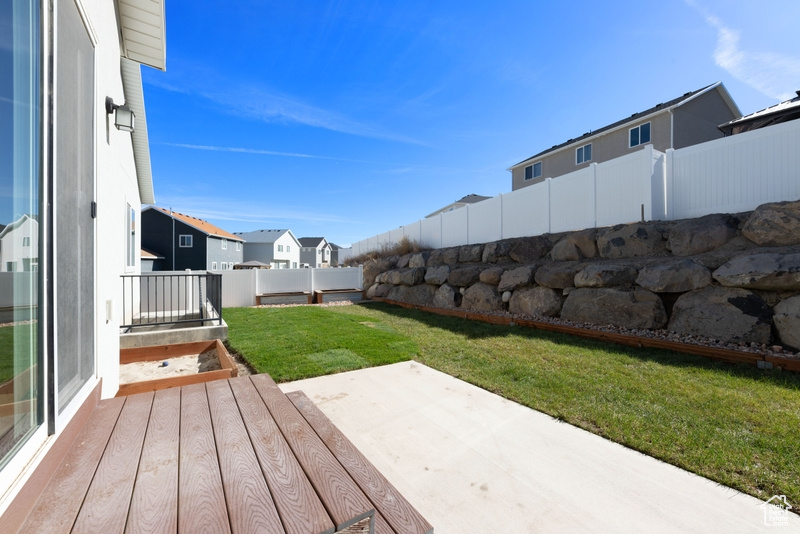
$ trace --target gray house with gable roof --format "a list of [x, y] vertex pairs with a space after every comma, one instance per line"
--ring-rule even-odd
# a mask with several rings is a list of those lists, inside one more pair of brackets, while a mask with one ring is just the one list
[[593, 163], [601, 163], [623, 156], [650, 144], [657, 150], [663, 152], [670, 148], [678, 149], [723, 137], [717, 126], [741, 117], [741, 112], [722, 83], [718, 82], [654, 106], [594, 131], [589, 132], [540, 152], [508, 168], [512, 175], [512, 191], [587, 167]]

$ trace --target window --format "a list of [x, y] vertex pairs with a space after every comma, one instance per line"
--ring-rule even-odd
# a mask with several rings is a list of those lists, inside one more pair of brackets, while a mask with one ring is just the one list
[[217, 269], [217, 262], [212, 262], [211, 270], [214, 271], [218, 270]]
[[542, 162], [537, 162], [533, 164], [525, 167], [525, 181], [541, 177], [542, 173]]
[[277, 247], [278, 252], [283, 252], [283, 245], [280, 245], [280, 243]]
[[576, 164], [581, 164], [592, 160], [592, 147], [591, 143], [576, 149]]
[[136, 250], [135, 227], [135, 210], [128, 203], [127, 207], [126, 232], [126, 267], [135, 267]]
[[221, 249], [223, 250], [227, 250], [227, 239], [222, 239], [221, 244]]
[[286, 252], [290, 252], [290, 245], [287, 245], [286, 248]]
[[630, 133], [629, 138], [630, 140], [629, 147], [634, 147], [643, 144], [649, 143], [651, 139], [651, 123], [649, 122], [633, 128], [628, 132]]
[[30, 237], [28, 236], [24, 236], [22, 240], [22, 246], [25, 247], [30, 247]]
[[236, 252], [241, 251], [241, 242], [236, 242]]
[[187, 235], [183, 234], [185, 235], [179, 235], [179, 247], [184, 248], [192, 248], [193, 246], [193, 236], [191, 235]]

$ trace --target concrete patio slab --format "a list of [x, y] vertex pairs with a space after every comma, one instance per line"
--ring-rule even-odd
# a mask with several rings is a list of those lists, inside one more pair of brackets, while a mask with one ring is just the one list
[[282, 384], [283, 391], [303, 390], [357, 447], [433, 525], [438, 534], [473, 532], [628, 532], [735, 533], [800, 531], [800, 517], [789, 513], [787, 527], [767, 526], [761, 501], [556, 420], [416, 362], [403, 363]]

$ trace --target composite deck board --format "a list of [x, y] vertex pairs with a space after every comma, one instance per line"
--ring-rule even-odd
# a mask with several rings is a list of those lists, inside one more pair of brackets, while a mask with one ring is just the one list
[[47, 485], [43, 490], [19, 532], [29, 533], [54, 532], [70, 532], [112, 433], [125, 400], [120, 398], [102, 402], [93, 412], [86, 424], [80, 432], [71, 448]]
[[334, 532], [334, 525], [298, 462], [249, 378], [245, 376], [228, 380], [235, 397], [263, 475], [269, 488], [287, 534], [307, 534], [312, 533], [329, 534]]
[[320, 410], [301, 390], [286, 394], [301, 414], [315, 430], [323, 442], [345, 468], [373, 504], [375, 508], [398, 534], [429, 534], [433, 532], [433, 528], [401, 494]]
[[256, 532], [283, 532], [282, 524], [264, 477], [263, 477], [248, 434], [240, 415], [237, 404], [227, 380], [210, 381], [206, 386], [220, 464], [222, 479], [231, 527], [233, 534]]
[[126, 528], [126, 534], [143, 533], [175, 533], [177, 529], [179, 454], [180, 389], [173, 388], [156, 391], [142, 451], [137, 479], [132, 498]]
[[181, 387], [180, 459], [178, 527], [179, 531], [188, 534], [204, 532], [229, 533], [230, 529], [211, 419], [206, 391], [204, 383]]
[[338, 530], [342, 529], [373, 513], [374, 507], [344, 469], [285, 395], [268, 375], [252, 375], [251, 379], [275, 421], [333, 520]]
[[96, 532], [106, 534], [123, 533], [125, 528], [127, 513], [121, 514], [119, 510], [128, 510], [134, 486], [147, 424], [154, 394], [148, 393], [126, 398], [118, 420], [85, 498], [73, 528], [74, 532]]

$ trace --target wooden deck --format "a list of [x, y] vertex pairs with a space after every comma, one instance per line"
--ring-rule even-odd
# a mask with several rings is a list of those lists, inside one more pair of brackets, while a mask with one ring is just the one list
[[432, 527], [300, 391], [285, 396], [268, 375], [250, 375], [100, 401], [33, 507], [19, 532], [103, 532], [170, 532], [297, 533], [370, 532], [392, 534], [433, 533]]

